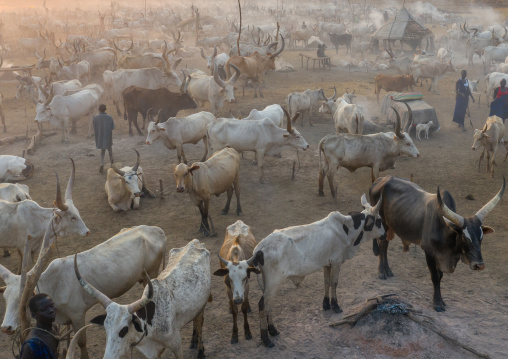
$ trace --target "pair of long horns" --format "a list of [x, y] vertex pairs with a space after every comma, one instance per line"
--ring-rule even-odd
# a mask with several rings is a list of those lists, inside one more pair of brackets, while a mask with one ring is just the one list
[[[77, 254], [75, 254], [74, 261], [74, 266], [75, 274], [80, 284], [85, 290], [89, 294], [95, 299], [106, 309], [113, 301], [108, 297], [90, 284], [86, 280], [81, 277], [77, 263]], [[138, 300], [132, 303], [127, 306], [129, 314], [133, 314], [139, 310], [143, 308], [152, 300], [153, 296], [153, 286], [150, 279], [148, 275], [145, 270], [144, 274], [149, 288], [147, 295], [143, 294], [143, 296]]]
[[371, 205], [367, 200], [365, 193], [364, 193], [361, 198], [361, 204], [363, 208], [368, 209], [370, 210], [373, 215], [377, 215], [378, 214], [381, 207], [382, 201], [382, 194], [380, 197], [376, 205], [373, 208]]
[[[218, 254], [218, 256], [221, 262], [227, 267], [227, 266], [229, 262], [230, 261], [228, 261], [220, 256], [220, 254]], [[255, 256], [253, 255], [248, 261], [247, 259], [247, 263], [249, 267], [252, 266], [253, 262], [254, 262]]]
[[[212, 56], [211, 57], [212, 59], [216, 57], [217, 53], [217, 45], [214, 46], [214, 51]], [[206, 56], [204, 52], [204, 50], [201, 46], [201, 55], [206, 61]]]
[[282, 108], [285, 114], [287, 122], [287, 130], [289, 133], [293, 133], [294, 131], [293, 127], [292, 129], [292, 124], [294, 124], [299, 116], [300, 114], [298, 111], [291, 119], [289, 113], [287, 112], [285, 108]]
[[234, 73], [228, 81], [226, 81], [222, 80], [219, 75], [218, 67], [217, 63], [214, 63], [214, 72], [213, 76], [216, 83], [223, 88], [224, 88], [229, 84], [233, 85], [237, 81], [240, 76], [240, 69], [236, 66], [233, 64], [229, 64], [235, 71], [235, 75]]
[[[132, 149], [136, 152], [137, 156], [137, 159], [136, 164], [132, 167], [132, 171], [136, 172], [137, 171], [140, 164], [140, 156], [139, 152], [135, 149]], [[115, 166], [112, 167], [115, 172], [120, 175], [123, 176], [125, 175], [125, 172], [119, 169]]]
[[[270, 57], [273, 58], [281, 54], [284, 49], [285, 45], [285, 41], [282, 35], [280, 35], [282, 44], [281, 43], [281, 48], [277, 50], [277, 51], [272, 54], [270, 54]], [[270, 44], [269, 44], [266, 49], [267, 53], [269, 53], [269, 49], [273, 46], [277, 45], [277, 42], [274, 43]]]
[[62, 198], [61, 191], [60, 183], [58, 174], [55, 171], [57, 182], [56, 199], [54, 203], [56, 207], [62, 211], [68, 211], [68, 206], [66, 202], [71, 201], [72, 203], [72, 190], [74, 185], [75, 179], [75, 165], [74, 161], [71, 157], [72, 166], [72, 170], [71, 175], [69, 179], [65, 194], [65, 202], [64, 202]]
[[327, 101], [334, 100], [337, 94], [336, 86], [333, 87], [334, 91], [334, 95], [331, 97], [326, 99], [329, 100]]
[[[503, 175], [503, 183], [501, 188], [499, 192], [485, 205], [474, 215], [480, 220], [478, 221], [483, 222], [486, 217], [494, 208], [498, 203], [502, 197], [504, 193], [506, 185], [506, 180]], [[438, 185], [437, 192], [437, 196], [438, 204], [443, 212], [443, 216], [450, 221], [461, 228], [463, 227], [465, 222], [464, 218], [447, 207], [442, 200], [439, 187]]]
[[[404, 139], [404, 135], [401, 131], [401, 119], [399, 114], [397, 110], [392, 106], [391, 107], [394, 111], [396, 115], [396, 119], [395, 132], [396, 136], [401, 139]], [[405, 102], [404, 103], [408, 110], [408, 121], [407, 123], [411, 124], [413, 120], [412, 110], [411, 109], [409, 105]]]
[[191, 76], [189, 75], [187, 78], [185, 73], [182, 68], [181, 72], [182, 70], [183, 77], [183, 81], [180, 87], [180, 92], [182, 93], [186, 93], [187, 91], [188, 86], [191, 80]]

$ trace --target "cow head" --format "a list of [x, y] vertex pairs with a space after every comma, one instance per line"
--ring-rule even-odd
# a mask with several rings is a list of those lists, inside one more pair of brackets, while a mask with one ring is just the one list
[[[161, 132], [165, 132], [167, 130], [166, 129], [163, 125], [159, 124], [160, 120], [160, 116], [159, 115], [162, 110], [159, 110], [159, 112], [157, 115], [157, 121], [155, 122], [152, 120], [149, 122], [147, 130], [148, 130], [148, 134], [146, 140], [146, 144], [150, 145], [160, 138], [161, 134]], [[153, 110], [151, 107], [147, 112], [147, 117], [152, 118]]]
[[490, 140], [490, 136], [489, 135], [485, 133], [487, 128], [487, 124], [486, 123], [484, 127], [482, 130], [476, 129], [475, 129], [473, 137], [473, 141], [472, 150], [477, 150], [484, 142], [484, 140]]
[[186, 191], [188, 192], [192, 190], [193, 185], [192, 184], [192, 178], [193, 172], [199, 169], [201, 166], [194, 164], [190, 167], [183, 163], [181, 163], [174, 167], [174, 173], [176, 184], [177, 192], [182, 193]]
[[[254, 260], [254, 256], [247, 260], [235, 261], [230, 261], [223, 258], [219, 254], [218, 256], [221, 262], [225, 267], [214, 272], [214, 275], [219, 276], [228, 276], [226, 280], [229, 280], [234, 303], [238, 305], [243, 303], [245, 290], [248, 284], [248, 280], [252, 271], [257, 274], [261, 273], [259, 269], [252, 267]], [[240, 249], [239, 248], [238, 244], [231, 247], [230, 252]]]
[[[104, 326], [106, 333], [106, 346], [104, 358], [119, 358], [128, 352], [132, 344], [138, 342], [142, 335], [147, 333], [147, 327], [145, 323], [144, 327], [138, 315], [140, 311], [144, 312], [153, 298], [154, 292], [153, 286], [151, 281], [145, 271], [146, 280], [148, 284], [145, 288], [142, 298], [128, 305], [121, 305], [113, 301], [94, 287], [81, 277], [77, 262], [77, 255], [75, 255], [74, 262], [75, 273], [79, 282], [86, 292], [104, 307], [106, 311], [106, 315], [102, 315], [92, 319], [92, 323]], [[153, 305], [147, 312], [155, 309]]]
[[285, 45], [285, 41], [283, 36], [281, 35], [280, 34], [282, 45], [281, 43], [281, 48], [280, 48], [273, 53], [271, 53], [271, 48], [277, 45], [279, 43], [275, 42], [270, 44], [266, 47], [266, 57], [263, 58], [264, 62], [264, 70], [275, 70], [275, 58], [279, 55], [281, 54], [284, 49]]
[[[47, 96], [45, 101], [37, 102], [36, 107], [36, 116], [34, 120], [37, 122], [46, 122], [50, 120], [52, 115], [50, 104], [52, 101], [54, 97], [54, 92], [52, 87], [50, 92], [51, 93]], [[39, 89], [41, 90], [42, 86], [39, 86]], [[47, 93], [42, 92], [46, 95]]]
[[235, 70], [235, 72], [228, 81], [225, 81], [220, 78], [217, 64], [215, 62], [214, 67], [214, 72], [213, 76], [215, 83], [221, 87], [220, 94], [222, 94], [228, 102], [235, 102], [234, 92], [235, 88], [234, 85], [240, 76], [240, 69], [236, 66], [232, 64], [228, 64]]
[[[328, 114], [333, 114], [333, 109], [335, 101], [335, 100], [337, 93], [335, 85], [333, 88], [334, 90], [334, 94], [332, 97], [328, 98], [325, 97], [325, 100], [323, 100], [322, 104], [319, 109], [318, 112]], [[324, 97], [324, 93], [323, 91], [323, 95]]]
[[504, 175], [502, 187], [498, 193], [483, 207], [472, 217], [464, 218], [447, 207], [443, 201], [438, 186], [437, 195], [438, 205], [447, 224], [451, 229], [457, 233], [456, 240], [456, 248], [459, 252], [461, 260], [473, 270], [483, 270], [485, 266], [482, 256], [481, 247], [483, 235], [494, 233], [494, 229], [490, 227], [482, 225], [482, 223], [486, 217], [495, 207], [502, 197], [506, 186], [506, 181]]
[[37, 59], [36, 69], [41, 69], [47, 67], [48, 63], [49, 62], [45, 61], [45, 47], [43, 51], [43, 56], [38, 55], [35, 49], [34, 52]]
[[201, 55], [205, 60], [207, 63], [207, 67], [208, 69], [212, 69], [214, 68], [215, 58], [217, 54], [217, 45], [214, 46], [214, 51], [212, 55], [213, 56], [206, 56], [204, 52], [203, 48], [201, 48]]
[[[71, 158], [72, 164], [72, 170], [65, 194], [65, 202], [62, 198], [59, 179], [57, 174], [57, 186], [54, 215], [48, 225], [52, 231], [59, 237], [74, 235], [87, 236], [91, 234], [80, 216], [78, 209], [74, 206], [72, 198], [72, 193], [75, 177], [75, 167], [74, 162]], [[14, 274], [0, 264], [0, 276], [4, 281], [6, 286], [0, 289], [0, 293], [3, 293], [6, 305], [5, 315], [1, 327], [2, 332], [9, 334], [13, 334], [20, 325], [20, 315], [19, 311], [21, 295], [20, 288], [22, 277]], [[29, 272], [35, 272], [35, 267]]]
[[292, 126], [296, 121], [299, 116], [299, 112], [295, 114], [292, 119], [290, 117], [287, 111], [283, 108], [286, 117], [287, 123], [287, 133], [283, 134], [283, 145], [287, 145], [293, 147], [297, 149], [301, 148], [301, 149], [305, 150], [309, 148], [308, 144], [301, 134], [294, 128]]
[[[395, 111], [396, 117], [395, 136], [393, 137], [398, 147], [400, 154], [411, 156], [416, 158], [420, 156], [419, 152], [415, 146], [411, 138], [408, 133], [401, 132], [401, 121], [400, 116], [396, 109], [393, 107], [391, 108]], [[408, 109], [408, 123], [412, 125], [413, 119], [412, 110], [406, 102], [404, 103]]]
[[125, 167], [121, 169], [115, 168], [117, 167], [113, 165], [108, 172], [108, 180], [110, 176], [111, 168], [117, 175], [121, 176], [121, 179], [125, 184], [129, 191], [131, 195], [131, 199], [136, 197], [140, 197], [142, 193], [142, 183], [140, 177], [142, 174], [142, 169], [139, 167], [140, 163], [140, 155], [138, 151], [134, 149], [137, 155], [137, 160], [135, 165], [131, 168]]
[[414, 78], [413, 75], [408, 74], [410, 75], [405, 75], [405, 77], [407, 85], [411, 87], [412, 90], [413, 86], [416, 86], [416, 83]]

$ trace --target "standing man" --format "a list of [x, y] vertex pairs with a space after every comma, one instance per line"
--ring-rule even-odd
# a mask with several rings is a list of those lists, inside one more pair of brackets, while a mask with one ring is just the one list
[[508, 89], [506, 86], [506, 79], [502, 79], [500, 82], [500, 87], [496, 88], [494, 91], [493, 99], [495, 100], [491, 104], [491, 108], [489, 116], [495, 115], [501, 118], [504, 124], [506, 118], [508, 118]]
[[461, 78], [456, 83], [456, 102], [454, 114], [453, 118], [453, 122], [457, 123], [460, 129], [461, 127], [463, 132], [465, 132], [464, 122], [466, 111], [468, 104], [469, 98], [470, 96], [474, 104], [475, 101], [471, 93], [469, 81], [466, 78], [467, 74], [467, 70], [461, 70]]
[[29, 308], [32, 316], [36, 321], [36, 325], [30, 332], [26, 340], [21, 347], [20, 359], [57, 359], [58, 355], [58, 350], [59, 340], [58, 335], [53, 325], [56, 315], [56, 310], [55, 305], [51, 297], [44, 293], [40, 293], [32, 297], [29, 303]]
[[93, 125], [95, 134], [95, 138], [96, 148], [101, 150], [101, 165], [98, 173], [103, 173], [104, 165], [104, 161], [105, 151], [108, 150], [111, 166], [113, 166], [114, 162], [112, 148], [112, 132], [115, 127], [113, 119], [110, 115], [106, 114], [106, 104], [99, 104], [99, 114], [94, 117], [93, 121]]

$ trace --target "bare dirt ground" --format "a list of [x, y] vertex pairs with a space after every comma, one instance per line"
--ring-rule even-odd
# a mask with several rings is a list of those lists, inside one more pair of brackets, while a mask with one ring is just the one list
[[[260, 344], [257, 303], [262, 293], [252, 278], [250, 299], [253, 311], [249, 316], [253, 340], [243, 339], [242, 321], [239, 317], [240, 341], [235, 345], [230, 344], [232, 325], [222, 278], [212, 277], [213, 302], [208, 304], [205, 311], [204, 338], [207, 358], [472, 358], [476, 356], [453, 345], [404, 317], [378, 313], [365, 318], [355, 327], [330, 328], [329, 324], [358, 309], [368, 298], [393, 293], [434, 319], [444, 331], [493, 358], [506, 358], [508, 354], [508, 286], [506, 201], [501, 201], [484, 223], [495, 228], [496, 232], [486, 237], [482, 247], [486, 269], [476, 273], [460, 264], [454, 273], [444, 275], [441, 292], [448, 305], [445, 313], [437, 313], [432, 308], [432, 285], [422, 249], [412, 246], [409, 253], [403, 253], [400, 240], [396, 238], [389, 247], [389, 258], [395, 276], [385, 281], [377, 278], [377, 258], [373, 255], [371, 243], [364, 243], [356, 256], [343, 265], [338, 286], [338, 300], [345, 313], [338, 314], [322, 311], [323, 277], [321, 272], [311, 275], [296, 289], [290, 281], [282, 285], [275, 303], [274, 319], [280, 335], [274, 338], [275, 348], [268, 349]], [[69, 144], [61, 144], [60, 134], [46, 139], [34, 155], [29, 157], [36, 167], [34, 177], [24, 183], [29, 185], [32, 197], [43, 206], [50, 206], [55, 196], [55, 169], [65, 181], [70, 171], [69, 156], [76, 160], [77, 178], [74, 190], [75, 203], [91, 232], [91, 236], [59, 239], [59, 254], [64, 256], [88, 249], [106, 240], [124, 228], [143, 224], [159, 226], [165, 231], [169, 248], [180, 247], [197, 237], [205, 243], [211, 254], [211, 271], [219, 268], [217, 257], [226, 227], [239, 218], [232, 213], [223, 217], [219, 214], [226, 196], [211, 199], [211, 213], [218, 236], [209, 239], [197, 234], [199, 213], [186, 194], [176, 193], [172, 170], [177, 153], [168, 150], [160, 143], [150, 146], [144, 144], [145, 137], [128, 137], [127, 122], [114, 114], [112, 103], [108, 100], [109, 111], [115, 117], [114, 150], [117, 163], [123, 165], [135, 163], [134, 146], [141, 154], [141, 162], [151, 188], [158, 189], [158, 179], [164, 180], [165, 200], [142, 198], [140, 210], [114, 214], [109, 206], [104, 189], [105, 175], [98, 174], [99, 154], [93, 140], [86, 138], [87, 122], [80, 119], [77, 135], [71, 135]], [[369, 168], [352, 173], [341, 168], [334, 179], [340, 196], [336, 205], [326, 189], [326, 197], [318, 197], [318, 140], [335, 129], [331, 117], [316, 114], [313, 128], [298, 121], [297, 127], [311, 146], [309, 150], [298, 152], [285, 150], [281, 159], [268, 157], [266, 163], [267, 184], [259, 184], [257, 167], [252, 165], [253, 154], [245, 154], [240, 173], [243, 213], [240, 218], [250, 227], [259, 242], [275, 229], [313, 222], [336, 210], [346, 213], [360, 208], [360, 197], [371, 185]], [[427, 141], [414, 140], [421, 154], [419, 159], [400, 158], [395, 169], [384, 173], [408, 178], [413, 173], [414, 181], [428, 191], [435, 192], [438, 185], [450, 191], [457, 204], [458, 212], [466, 217], [472, 215], [500, 189], [503, 175], [508, 175], [508, 164], [502, 162], [506, 151], [500, 147], [494, 180], [484, 170], [477, 172], [479, 153], [471, 151], [473, 129], [463, 133], [451, 122], [454, 106], [454, 85], [459, 73], [449, 74], [439, 82], [440, 95], [432, 94], [423, 88], [424, 100], [435, 107], [442, 128]], [[320, 86], [331, 96], [330, 86], [336, 85], [340, 95], [348, 88], [372, 104], [372, 115], [381, 115], [373, 93], [373, 78], [378, 73], [352, 72], [335, 67], [330, 72], [301, 70], [291, 73], [271, 73], [266, 80], [265, 98], [253, 99], [251, 89], [233, 105], [227, 104], [221, 112], [225, 116], [231, 108], [245, 116], [253, 108], [260, 108], [273, 103], [283, 104], [287, 93]], [[28, 124], [31, 134], [35, 133], [34, 108], [27, 100], [15, 101], [15, 82], [1, 82], [0, 87], [6, 99], [4, 108], [7, 118], [8, 136], [24, 134]], [[99, 327], [89, 329], [88, 348], [92, 358], [103, 357], [106, 333]], [[482, 101], [471, 106], [471, 120], [475, 128], [481, 128], [488, 114], [482, 80]], [[204, 145], [184, 145], [189, 162], [200, 160]], [[11, 341], [7, 335], [0, 335], [0, 358], [10, 358]], [[20, 142], [0, 148], [0, 153], [20, 155], [27, 144]], [[127, 303], [139, 298], [143, 288], [138, 284], [117, 301]], [[0, 263], [14, 271], [17, 267], [17, 254], [9, 258], [0, 258]], [[283, 58], [299, 67], [298, 51], [286, 51]], [[182, 329], [183, 346], [188, 348], [192, 329], [190, 324]], [[469, 71], [471, 79], [484, 78], [479, 65]], [[104, 311], [96, 305], [87, 313], [87, 321]], [[291, 171], [294, 161], [298, 161], [296, 179], [291, 181]], [[195, 357], [195, 351], [185, 348], [184, 357]], [[204, 67], [200, 59], [188, 65]], [[5, 302], [0, 299], [0, 312], [3, 317]], [[132, 358], [143, 358], [135, 350]], [[465, 200], [471, 194], [475, 200]], [[338, 62], [333, 54], [332, 63]]]

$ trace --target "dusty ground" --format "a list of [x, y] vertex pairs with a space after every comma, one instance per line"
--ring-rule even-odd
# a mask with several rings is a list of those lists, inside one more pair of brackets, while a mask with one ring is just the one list
[[[257, 304], [261, 294], [257, 284], [251, 278], [251, 300], [253, 311], [249, 318], [254, 340], [245, 341], [240, 318], [240, 342], [234, 346], [229, 343], [232, 327], [222, 278], [212, 277], [213, 302], [207, 305], [205, 313], [204, 338], [207, 357], [212, 358], [469, 358], [476, 357], [459, 349], [403, 317], [390, 317], [386, 314], [369, 316], [352, 329], [347, 327], [331, 328], [327, 326], [355, 310], [369, 298], [384, 294], [393, 293], [434, 319], [450, 334], [494, 358], [507, 358], [508, 288], [506, 201], [502, 201], [484, 223], [495, 228], [496, 233], [486, 237], [482, 248], [486, 269], [475, 273], [462, 264], [455, 273], [443, 277], [442, 292], [448, 305], [445, 313], [436, 313], [431, 306], [432, 286], [422, 249], [411, 247], [410, 253], [403, 253], [400, 241], [396, 238], [389, 248], [389, 258], [395, 276], [385, 281], [377, 279], [377, 258], [373, 255], [371, 243], [363, 244], [357, 256], [343, 264], [338, 291], [338, 300], [345, 313], [337, 314], [322, 311], [323, 281], [321, 272], [311, 275], [297, 289], [288, 281], [282, 285], [275, 303], [274, 320], [281, 334], [273, 339], [276, 347], [268, 350], [260, 343]], [[30, 159], [36, 166], [35, 176], [27, 181], [33, 198], [43, 206], [51, 206], [55, 190], [55, 169], [65, 181], [70, 171], [69, 156], [76, 161], [77, 173], [74, 201], [91, 232], [91, 237], [58, 239], [60, 255], [64, 256], [88, 249], [108, 239], [123, 228], [143, 224], [160, 226], [166, 233], [169, 248], [181, 247], [197, 236], [211, 252], [212, 272], [220, 266], [215, 256], [219, 251], [226, 227], [238, 219], [233, 213], [223, 217], [219, 214], [225, 200], [224, 196], [211, 199], [211, 214], [219, 236], [207, 239], [197, 233], [199, 213], [186, 194], [176, 194], [172, 168], [176, 161], [176, 152], [167, 150], [161, 143], [150, 146], [144, 144], [144, 137], [129, 137], [126, 122], [114, 114], [117, 127], [114, 133], [115, 160], [121, 164], [134, 164], [135, 157], [132, 146], [139, 150], [150, 188], [157, 189], [159, 179], [164, 180], [165, 200], [142, 198], [140, 210], [114, 214], [108, 204], [104, 190], [105, 175], [98, 174], [99, 158], [92, 139], [86, 139], [87, 125], [85, 120], [80, 121], [77, 135], [71, 135], [69, 144], [60, 144], [60, 135], [48, 138]], [[252, 165], [252, 154], [247, 154], [242, 162], [240, 178], [243, 210], [242, 220], [251, 227], [258, 242], [275, 229], [314, 222], [335, 210], [343, 212], [360, 209], [360, 197], [370, 186], [370, 169], [362, 169], [352, 174], [341, 168], [335, 179], [339, 195], [338, 205], [333, 201], [327, 188], [325, 198], [317, 195], [318, 161], [317, 142], [334, 129], [331, 118], [315, 114], [313, 127], [296, 125], [312, 148], [300, 153], [295, 182], [290, 179], [293, 162], [298, 161], [296, 151], [286, 150], [281, 159], [266, 158], [267, 185], [258, 183], [258, 168]], [[381, 173], [407, 177], [413, 174], [415, 183], [434, 193], [438, 185], [450, 191], [455, 198], [459, 214], [471, 216], [500, 189], [503, 174], [508, 175], [508, 164], [502, 162], [505, 151], [500, 149], [494, 180], [484, 170], [478, 174], [478, 153], [471, 151], [472, 129], [463, 134], [451, 121], [454, 107], [454, 85], [459, 73], [448, 75], [439, 82], [440, 95], [432, 94], [423, 89], [424, 99], [436, 109], [442, 128], [427, 141], [414, 140], [422, 156], [418, 159], [400, 158], [395, 169]], [[265, 99], [253, 99], [251, 90], [231, 108], [245, 116], [253, 108], [260, 108], [273, 103], [283, 104], [287, 93], [320, 86], [331, 96], [329, 87], [335, 85], [341, 95], [347, 87], [372, 104], [372, 115], [379, 115], [380, 106], [376, 105], [372, 81], [376, 73], [351, 72], [335, 67], [329, 72], [300, 70], [287, 74], [272, 73], [266, 79]], [[34, 110], [29, 101], [14, 101], [15, 82], [1, 82], [1, 90], [7, 99], [4, 108], [7, 117], [8, 135], [24, 134], [28, 124], [31, 134], [35, 133]], [[102, 357], [104, 350], [104, 329], [94, 326], [89, 332], [88, 348], [92, 358]], [[483, 125], [488, 112], [483, 92], [480, 108], [477, 101], [472, 107], [472, 123], [477, 128]], [[190, 161], [197, 161], [204, 151], [201, 144], [184, 146]], [[21, 142], [0, 148], [0, 153], [20, 155], [27, 144]], [[117, 301], [127, 303], [139, 298], [143, 288], [138, 285]], [[10, 337], [0, 335], [1, 358], [10, 358]], [[17, 254], [9, 258], [0, 258], [0, 263], [13, 270], [17, 268]], [[190, 342], [191, 324], [182, 329], [183, 344], [186, 348]], [[284, 59], [299, 66], [297, 52], [284, 52]], [[484, 78], [478, 66], [469, 70], [471, 79]], [[87, 321], [104, 310], [96, 305], [87, 313]], [[195, 352], [185, 348], [185, 357], [193, 357]], [[0, 300], [0, 312], [3, 316], [5, 302]], [[204, 66], [201, 59], [188, 65]], [[222, 111], [223, 116], [229, 112], [229, 103]], [[474, 200], [465, 200], [466, 195], [474, 195]], [[142, 358], [135, 351], [132, 358]], [[113, 114], [112, 102], [107, 105]], [[481, 92], [486, 89], [482, 81]]]

